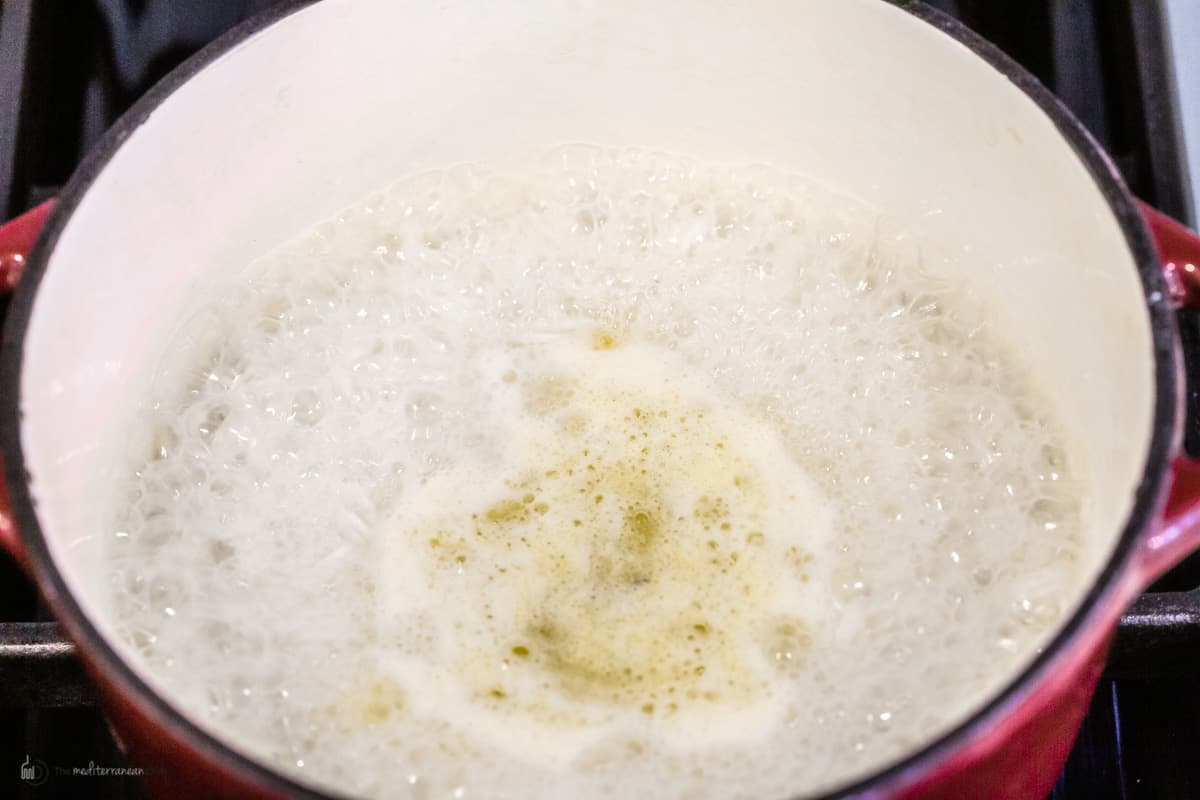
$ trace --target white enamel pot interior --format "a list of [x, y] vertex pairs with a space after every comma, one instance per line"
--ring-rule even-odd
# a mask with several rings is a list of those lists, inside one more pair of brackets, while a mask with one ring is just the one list
[[[1092, 565], [1097, 597], [1118, 583], [1140, 528], [1157, 510], [1174, 430], [1173, 334], [1150, 244], [1120, 180], [1067, 115], [996, 53], [928, 12], [874, 0], [655, 0], [528, 0], [518, 5], [465, 0], [424, 3], [387, 0], [328, 0], [291, 4], [220, 42], [155, 90], [114, 131], [68, 187], [37, 250], [14, 306], [5, 353], [6, 384], [20, 393], [6, 402], [5, 441], [17, 510], [39, 582], [71, 631], [141, 704], [159, 704], [152, 678], [129, 666], [106, 618], [99, 507], [108, 473], [107, 442], [127, 419], [145, 365], [155, 360], [187, 301], [219, 271], [236, 268], [381, 185], [413, 171], [470, 161], [508, 161], [571, 142], [644, 146], [726, 161], [771, 162], [859, 198], [914, 232], [968, 257], [928, 260], [928, 271], [970, 270], [959, 276], [991, 301], [991, 313], [1051, 393], [1089, 482], [1085, 510], [1089, 534], [1102, 544]], [[1087, 624], [1087, 607], [1065, 627]]]

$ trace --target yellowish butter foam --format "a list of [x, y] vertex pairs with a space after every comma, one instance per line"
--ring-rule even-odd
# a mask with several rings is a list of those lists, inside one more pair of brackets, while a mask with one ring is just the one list
[[171, 698], [222, 738], [300, 779], [377, 797], [781, 797], [822, 790], [893, 760], [968, 714], [1033, 655], [1082, 589], [1085, 544], [1079, 522], [1083, 486], [1047, 402], [965, 289], [922, 270], [920, 249], [865, 208], [770, 167], [715, 165], [647, 151], [568, 147], [520, 168], [460, 167], [401, 180], [242, 271], [198, 305], [171, 343], [131, 429], [128, 469], [115, 489], [107, 562], [120, 632]]

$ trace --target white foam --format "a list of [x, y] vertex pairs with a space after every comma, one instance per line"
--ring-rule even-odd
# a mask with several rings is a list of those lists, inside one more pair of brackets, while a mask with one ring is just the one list
[[1081, 480], [1047, 404], [964, 288], [922, 273], [918, 249], [862, 207], [770, 168], [699, 164], [678, 156], [573, 146], [518, 170], [455, 169], [400, 181], [246, 270], [210, 297], [174, 340], [132, 427], [129, 479], [114, 488], [114, 531], [108, 556], [118, 622], [144, 662], [178, 703], [219, 734], [287, 771], [361, 794], [387, 796], [785, 796], [829, 786], [893, 759], [960, 719], [1030, 658], [1082, 590]]

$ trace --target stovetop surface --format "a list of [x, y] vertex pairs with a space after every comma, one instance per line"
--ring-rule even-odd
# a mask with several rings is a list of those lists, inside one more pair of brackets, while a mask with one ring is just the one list
[[[3, 0], [0, 9], [0, 191], [0, 219], [11, 217], [56, 192], [86, 151], [121, 112], [177, 63], [233, 24], [273, 4], [271, 0]], [[929, 3], [957, 16], [1013, 56], [1053, 89], [1105, 146], [1137, 195], [1179, 219], [1194, 222], [1176, 76], [1162, 4], [1149, 0], [936, 0]], [[1109, 670], [1102, 680], [1071, 757], [1052, 795], [1057, 800], [1192, 800], [1200, 794], [1200, 560], [1194, 557], [1160, 582], [1124, 619]], [[53, 767], [115, 767], [125, 764], [53, 626], [29, 626], [28, 622], [49, 620], [29, 583], [13, 565], [0, 557], [0, 788], [0, 795], [24, 798], [141, 797], [133, 778], [53, 773], [39, 786], [20, 779], [20, 765], [31, 758]], [[1200, 355], [1200, 317], [1184, 311], [1180, 319], [1184, 339]], [[1200, 423], [1189, 434], [1188, 448], [1200, 455]], [[1200, 410], [1200, 386], [1189, 386], [1193, 404]], [[1196, 0], [1166, 0], [1176, 8]], [[1189, 95], [1185, 107], [1194, 108], [1200, 99]]]

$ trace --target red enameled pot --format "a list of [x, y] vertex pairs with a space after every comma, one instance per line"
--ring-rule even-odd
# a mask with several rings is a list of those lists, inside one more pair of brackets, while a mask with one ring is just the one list
[[154, 797], [322, 796], [220, 742], [176, 709], [131, 661], [103, 612], [96, 486], [105, 474], [103, 438], [128, 408], [132, 374], [152, 356], [185, 298], [221, 265], [244, 263], [396, 176], [453, 163], [516, 158], [570, 142], [650, 146], [714, 159], [773, 162], [853, 195], [960, 256], [926, 265], [974, 284], [1044, 382], [1077, 445], [1088, 483], [1088, 533], [1104, 544], [1089, 587], [1044, 650], [985, 705], [940, 738], [836, 794], [869, 797], [1045, 797], [1062, 766], [1101, 670], [1118, 614], [1153, 579], [1200, 545], [1200, 468], [1181, 457], [1182, 361], [1173, 311], [1200, 300], [1200, 239], [1132, 198], [1108, 157], [1054, 97], [1009, 59], [956, 22], [915, 2], [872, 0], [659, 0], [532, 0], [518, 5], [459, 0], [425, 4], [400, 0], [293, 0], [226, 35], [165, 79], [121, 120], [82, 165], [58, 199], [0, 228], [0, 276], [13, 293], [0, 358], [0, 437], [8, 489], [0, 498], [0, 538], [26, 568], [79, 651], [115, 729]]

